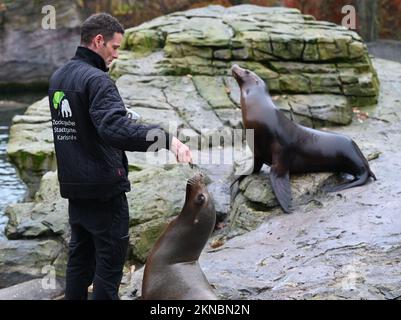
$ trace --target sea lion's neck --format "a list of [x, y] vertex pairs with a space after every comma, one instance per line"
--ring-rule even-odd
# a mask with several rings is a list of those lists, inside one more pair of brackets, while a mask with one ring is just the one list
[[[265, 107], [267, 107], [271, 109], [277, 109], [272, 100], [269, 93], [264, 86], [248, 86], [244, 85], [241, 89], [240, 94], [241, 92], [241, 102], [247, 100], [253, 101], [255, 98], [259, 101], [263, 102], [267, 102], [266, 103]], [[264, 97], [265, 101], [261, 100], [260, 97]]]
[[196, 226], [194, 224], [194, 219], [187, 212], [183, 212], [186, 210], [185, 205], [179, 216], [174, 220], [170, 224], [160, 239], [156, 249], [154, 253], [153, 260], [161, 259], [162, 262], [176, 263], [194, 261], [198, 259], [213, 229], [214, 225], [214, 221], [204, 221], [210, 218], [203, 216], [198, 223], [202, 225]]
[[263, 119], [269, 119], [274, 118], [277, 111], [278, 110], [275, 106], [272, 100], [264, 88], [252, 88], [241, 90], [241, 107], [242, 117], [245, 122], [259, 122]]

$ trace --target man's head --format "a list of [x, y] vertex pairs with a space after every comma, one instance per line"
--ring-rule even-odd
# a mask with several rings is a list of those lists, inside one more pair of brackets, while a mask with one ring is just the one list
[[108, 67], [114, 59], [118, 58], [118, 48], [120, 47], [124, 32], [124, 29], [117, 19], [106, 13], [99, 13], [90, 16], [87, 20], [85, 20], [81, 27], [81, 45], [87, 47], [101, 56], [104, 60]]

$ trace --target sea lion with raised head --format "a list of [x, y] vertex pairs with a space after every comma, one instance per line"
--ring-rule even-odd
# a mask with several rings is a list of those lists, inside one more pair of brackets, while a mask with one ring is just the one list
[[302, 126], [291, 121], [275, 106], [268, 92], [265, 82], [252, 71], [233, 65], [232, 74], [240, 88], [240, 99], [243, 124], [245, 128], [254, 130], [254, 164], [253, 173], [260, 171], [263, 164], [270, 165], [270, 179], [273, 190], [284, 212], [289, 213], [291, 209], [291, 191], [289, 173], [326, 172], [337, 172], [350, 174], [354, 176], [353, 180], [342, 183], [328, 191], [337, 191], [365, 184], [371, 176], [375, 181], [377, 179], [369, 167], [368, 162], [355, 142], [350, 138], [340, 134], [317, 130]]
[[173, 299], [178, 300], [213, 300], [217, 299], [199, 264], [198, 259], [214, 228], [216, 217], [213, 201], [205, 185], [202, 172], [187, 181], [185, 203], [180, 214], [170, 223], [158, 239], [147, 258], [142, 285], [142, 299], [159, 300]]

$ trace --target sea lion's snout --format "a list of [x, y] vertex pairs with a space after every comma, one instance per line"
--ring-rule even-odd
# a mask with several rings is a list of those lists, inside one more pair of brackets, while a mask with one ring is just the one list
[[194, 204], [198, 206], [208, 205], [209, 201], [210, 196], [207, 189], [205, 181], [208, 178], [201, 172], [199, 172], [196, 174], [187, 181], [186, 200], [186, 202]]
[[231, 68], [232, 75], [237, 79], [241, 77], [241, 72], [243, 69], [236, 64], [234, 64]]
[[194, 177], [195, 180], [200, 183], [204, 183], [204, 174], [202, 172], [198, 172]]
[[247, 82], [248, 79], [250, 74], [250, 71], [246, 69], [242, 68], [236, 64], [235, 64], [231, 67], [231, 71], [233, 76], [236, 80], [240, 86], [245, 82]]
[[240, 69], [240, 68], [237, 64], [233, 64], [235, 65], [232, 65], [231, 70], [232, 72], [236, 72], [234, 71]]
[[189, 179], [188, 179], [187, 183], [190, 185], [200, 184], [204, 184], [204, 174], [202, 172], [198, 172], [198, 173], [194, 175], [194, 176]]

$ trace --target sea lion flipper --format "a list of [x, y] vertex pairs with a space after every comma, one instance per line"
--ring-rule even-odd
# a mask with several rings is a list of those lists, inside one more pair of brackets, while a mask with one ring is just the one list
[[369, 177], [371, 177], [370, 170], [369, 171], [365, 171], [364, 173], [360, 175], [355, 177], [355, 179], [349, 182], [346, 182], [333, 187], [328, 191], [331, 192], [338, 192], [347, 189], [363, 185], [369, 180]]
[[284, 174], [279, 174], [278, 170], [272, 165], [270, 172], [270, 179], [272, 187], [277, 199], [285, 213], [291, 213], [292, 209], [291, 210], [292, 202], [291, 189], [289, 177], [289, 173], [288, 169]]

